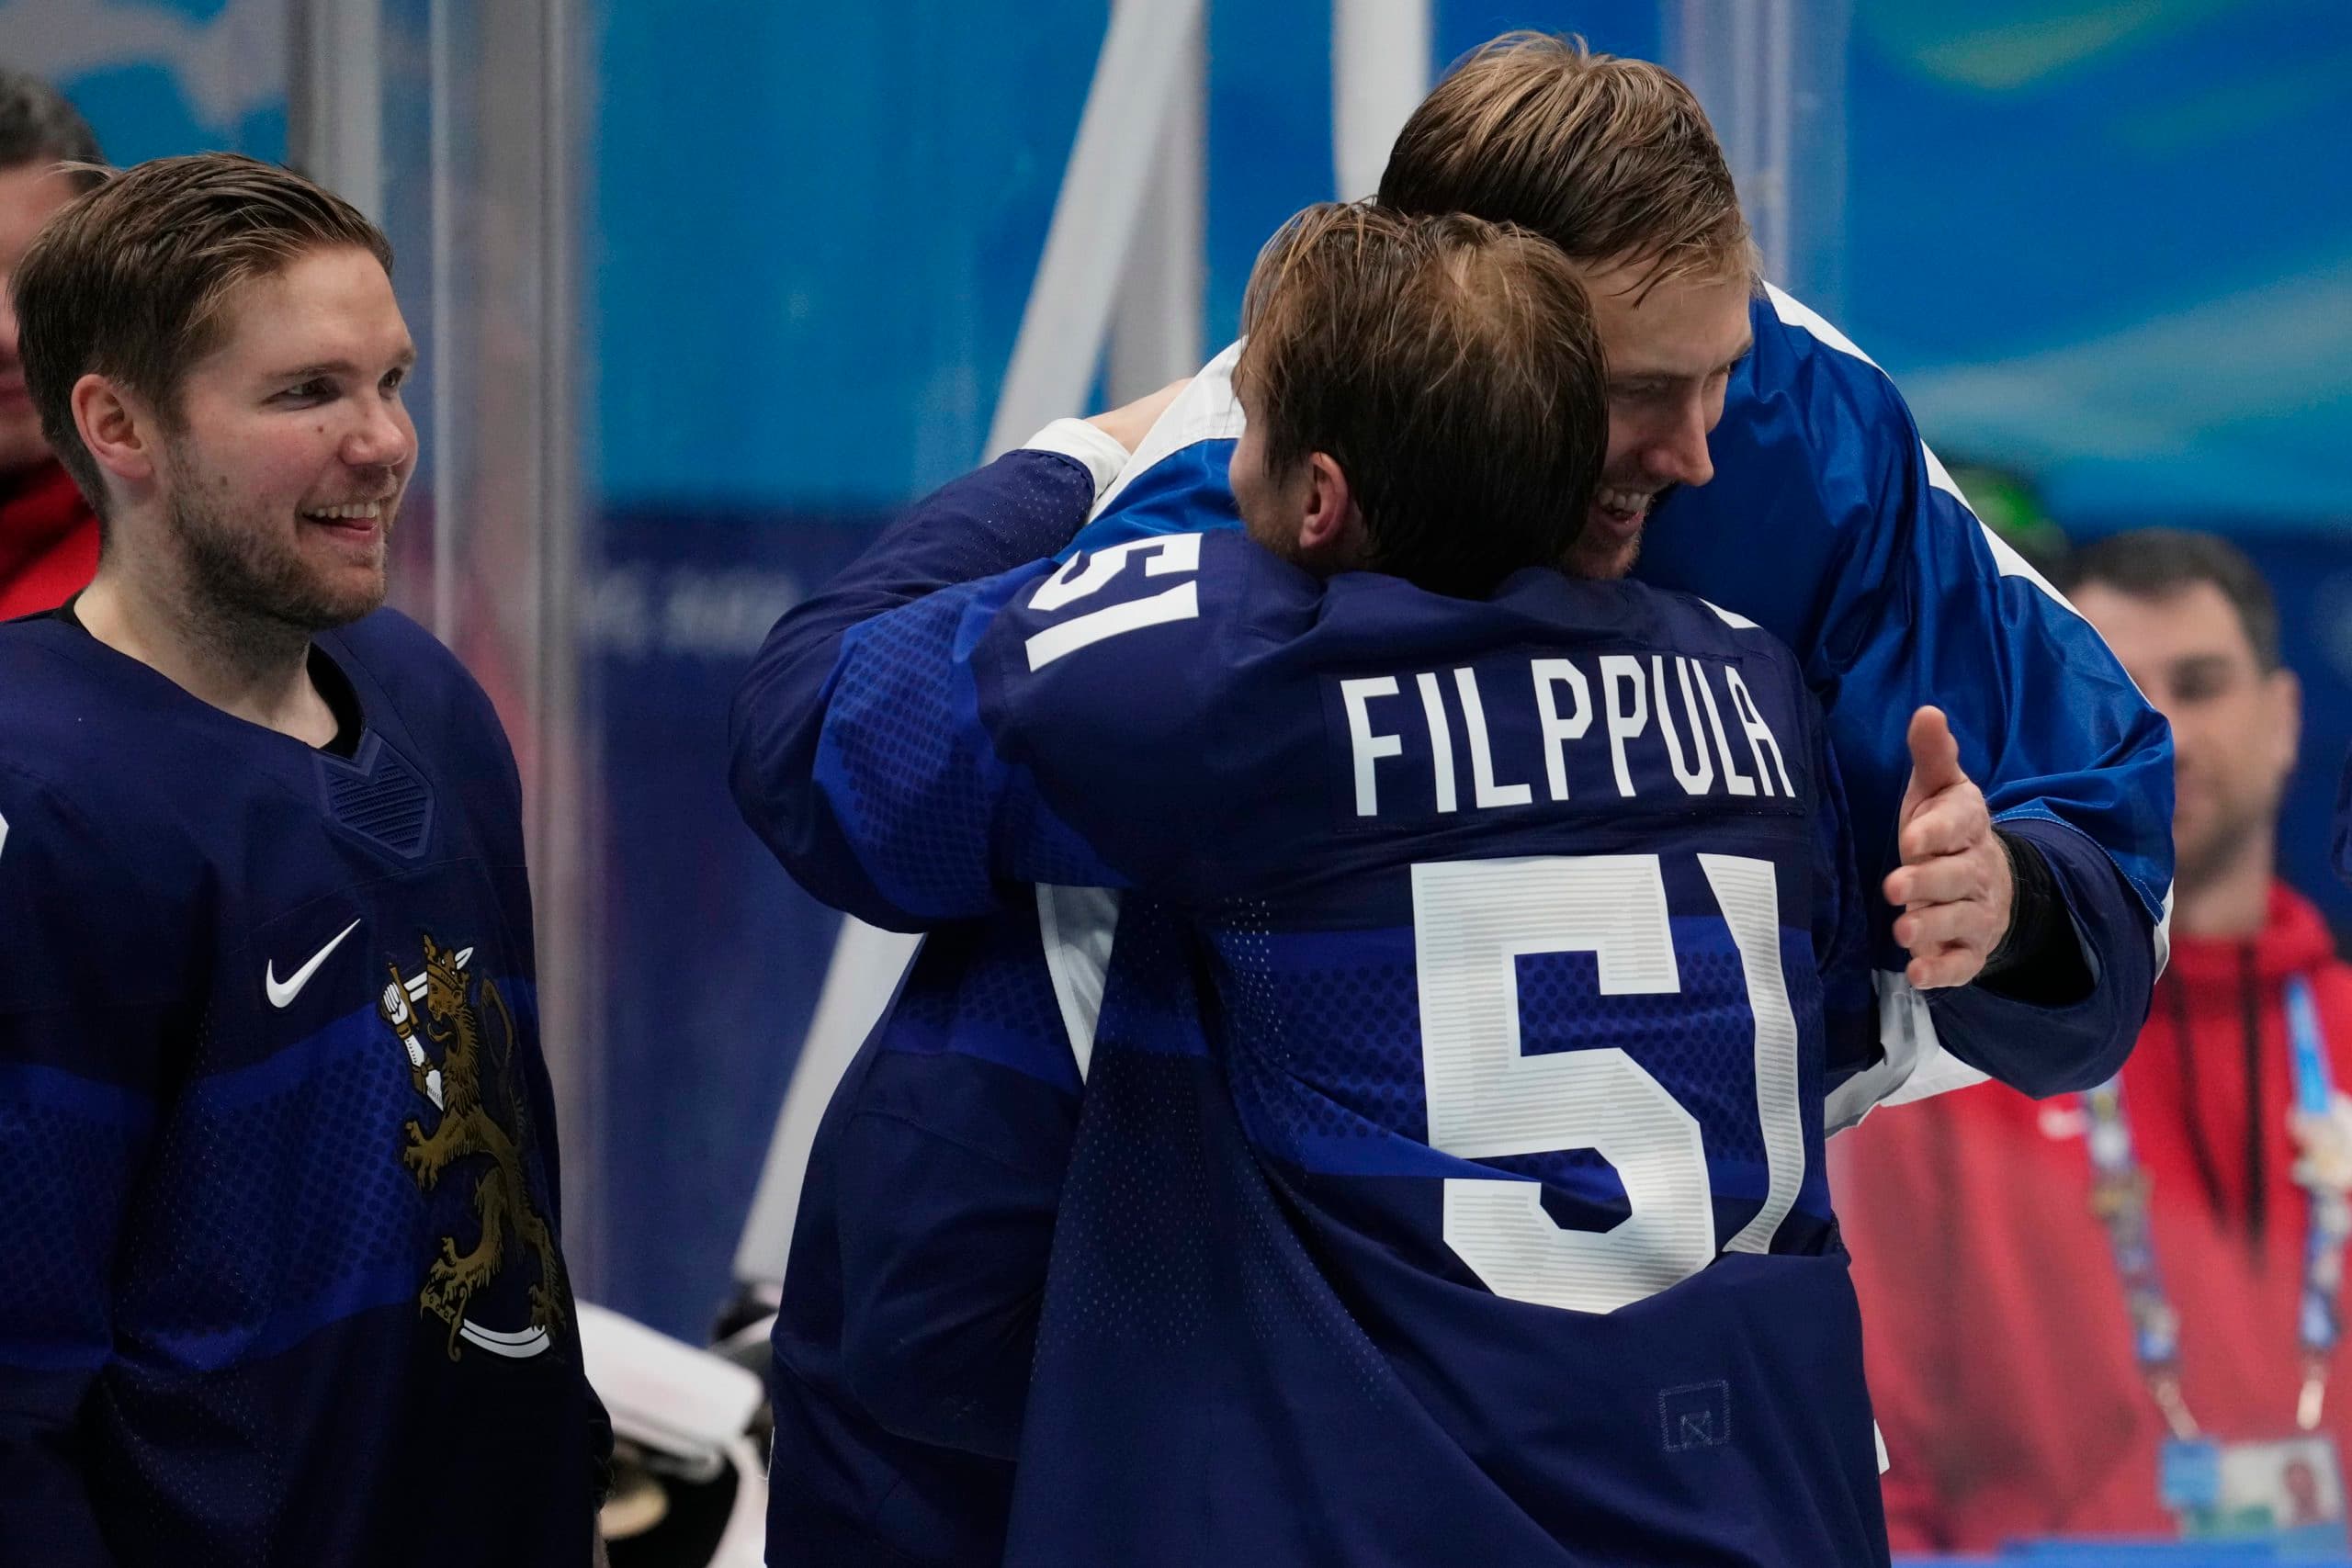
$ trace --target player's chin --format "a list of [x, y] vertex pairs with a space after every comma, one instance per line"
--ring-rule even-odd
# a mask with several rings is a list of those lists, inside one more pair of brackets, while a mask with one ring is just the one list
[[311, 575], [298, 604], [288, 606], [288, 618], [318, 630], [328, 630], [353, 623], [379, 609], [388, 596], [388, 579], [380, 556], [370, 565], [355, 564]]
[[1571, 575], [1582, 579], [1602, 581], [1623, 578], [1632, 571], [1640, 556], [1641, 529], [1597, 528], [1589, 525], [1567, 553], [1566, 569]]

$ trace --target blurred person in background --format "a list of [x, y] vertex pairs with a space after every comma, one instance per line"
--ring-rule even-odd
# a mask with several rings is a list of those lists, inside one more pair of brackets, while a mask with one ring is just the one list
[[8, 277], [47, 218], [100, 178], [94, 171], [56, 169], [60, 163], [94, 164], [103, 162], [97, 141], [84, 118], [56, 88], [35, 77], [0, 66], [0, 620], [53, 608], [88, 583], [98, 562], [98, 529], [96, 513], [63, 466], [50, 452], [19, 358], [17, 323], [8, 298]]
[[[1833, 1152], [1834, 1184], [1865, 1308], [1871, 1385], [1892, 1461], [1885, 1491], [1895, 1548], [1979, 1550], [2026, 1535], [2259, 1529], [2278, 1497], [2323, 1495], [2342, 1517], [2340, 1470], [2318, 1438], [2352, 1438], [2352, 1393], [2334, 1388], [2345, 1189], [2352, 1161], [2338, 1090], [2352, 1065], [2352, 979], [2314, 907], [2276, 877], [2275, 852], [2281, 794], [2297, 760], [2301, 689], [2281, 658], [2272, 592], [2242, 551], [2213, 535], [2150, 528], [2095, 542], [2071, 561], [2072, 597], [2173, 728], [2177, 761], [2177, 893], [2170, 963], [2132, 1057], [2109, 1086], [2041, 1106], [1993, 1084], [1870, 1119]], [[2299, 1464], [2327, 1472], [2318, 1494], [2290, 1472]]]

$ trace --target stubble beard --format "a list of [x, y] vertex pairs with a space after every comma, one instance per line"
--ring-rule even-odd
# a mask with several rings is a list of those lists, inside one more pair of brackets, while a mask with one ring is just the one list
[[1577, 579], [1591, 581], [1613, 581], [1629, 576], [1639, 560], [1645, 526], [1643, 532], [1623, 546], [1599, 541], [1589, 531], [1570, 547], [1566, 568], [1567, 574]]
[[321, 582], [288, 542], [184, 492], [175, 497], [167, 518], [170, 533], [178, 548], [191, 617], [209, 639], [241, 662], [261, 662], [307, 642], [314, 633], [348, 625], [380, 606], [387, 590], [380, 562], [370, 592], [338, 593]]

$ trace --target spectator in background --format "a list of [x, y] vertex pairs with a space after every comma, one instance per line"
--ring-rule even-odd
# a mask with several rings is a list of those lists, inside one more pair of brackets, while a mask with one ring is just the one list
[[9, 297], [8, 277], [45, 220], [66, 202], [96, 183], [96, 173], [55, 170], [60, 162], [96, 164], [103, 161], [96, 139], [85, 119], [56, 89], [36, 77], [0, 67], [0, 620], [54, 608], [89, 583], [98, 558], [99, 533], [96, 513], [45, 442], [18, 355], [18, 328]]
[[[1894, 1549], [1984, 1549], [2022, 1535], [2211, 1529], [2263, 1512], [2256, 1495], [2293, 1496], [2291, 1468], [2327, 1450], [2302, 1435], [2352, 1438], [2352, 1386], [2332, 1389], [2347, 1151], [2343, 1111], [2314, 1116], [2352, 1072], [2352, 980], [2315, 908], [2274, 874], [2279, 800], [2298, 751], [2301, 687], [2280, 662], [2278, 619], [2269, 589], [2239, 549], [2210, 535], [2154, 528], [2096, 542], [2070, 563], [2073, 599], [2175, 730], [2177, 870], [2170, 965], [2120, 1084], [2041, 1105], [1992, 1083], [1875, 1116], [1834, 1151], [1833, 1179], [1864, 1306], [1870, 1382], [1892, 1461], [1884, 1490]], [[2213, 1465], [2214, 1447], [2161, 1451], [2167, 1437], [2243, 1449], [2230, 1465]]]

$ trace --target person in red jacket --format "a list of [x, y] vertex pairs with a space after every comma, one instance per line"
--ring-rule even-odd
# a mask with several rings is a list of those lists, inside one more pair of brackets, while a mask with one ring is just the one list
[[2352, 980], [2316, 910], [2274, 874], [2278, 802], [2297, 755], [2300, 684], [2280, 664], [2277, 611], [2267, 585], [2241, 551], [2213, 536], [2152, 528], [2093, 544], [2071, 564], [2072, 597], [2175, 730], [2177, 873], [2170, 963], [2134, 1053], [2115, 1082], [2090, 1093], [2037, 1103], [1995, 1083], [1877, 1114], [1832, 1150], [1832, 1181], [1864, 1309], [1869, 1379], [1886, 1448], [1885, 1499], [1895, 1550], [1986, 1550], [2009, 1540], [2056, 1534], [2211, 1535], [2299, 1527], [2341, 1542], [2346, 1496], [2338, 1455], [2352, 1445], [2352, 1374], [2338, 1353], [2337, 1291], [2352, 1152], [2340, 1090], [2352, 1085]]
[[92, 130], [62, 94], [36, 77], [0, 68], [0, 620], [55, 608], [88, 584], [97, 565], [100, 529], [95, 512], [44, 441], [18, 355], [18, 330], [7, 279], [46, 218], [96, 181], [96, 175], [54, 168], [61, 162], [98, 164], [102, 155]]

